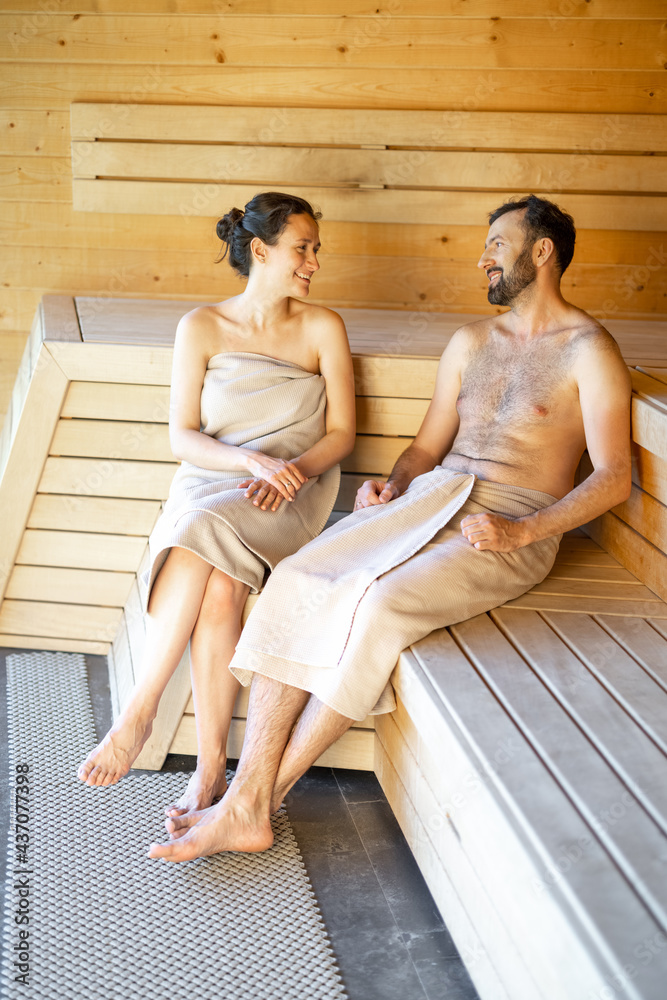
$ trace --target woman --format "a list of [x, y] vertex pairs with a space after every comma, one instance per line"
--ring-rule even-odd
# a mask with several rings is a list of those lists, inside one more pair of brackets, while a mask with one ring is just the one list
[[170, 410], [170, 440], [174, 455], [182, 460], [163, 513], [151, 535], [146, 624], [146, 650], [142, 670], [130, 700], [109, 733], [80, 766], [77, 776], [91, 787], [113, 784], [127, 773], [150, 734], [160, 698], [189, 641], [199, 754], [196, 771], [180, 799], [165, 810], [170, 814], [208, 807], [225, 793], [226, 739], [239, 684], [227, 668], [240, 635], [242, 610], [249, 592], [260, 591], [266, 571], [321, 532], [335, 501], [340, 475], [337, 463], [353, 449], [355, 431], [353, 370], [344, 323], [334, 311], [302, 302], [319, 267], [319, 214], [303, 199], [273, 192], [256, 195], [243, 211], [234, 208], [216, 225], [233, 269], [249, 279], [243, 293], [213, 306], [198, 307], [180, 319], [175, 340]]

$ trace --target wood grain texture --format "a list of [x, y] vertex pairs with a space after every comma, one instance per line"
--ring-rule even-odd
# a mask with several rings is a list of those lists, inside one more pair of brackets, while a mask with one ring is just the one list
[[[33, 356], [30, 345], [24, 360], [30, 377], [20, 411], [14, 414], [13, 424], [8, 426], [3, 442], [2, 469], [2, 489], [0, 493], [0, 522], [3, 526], [3, 556], [0, 565], [0, 601], [3, 596], [22, 538], [37, 487], [66, 392], [68, 379], [45, 346], [38, 347], [35, 341]], [[8, 629], [18, 634], [22, 633], [21, 627]], [[38, 341], [41, 331], [37, 330], [35, 336]]]
[[[0, 227], [6, 245], [42, 247], [45, 242], [62, 248], [91, 248], [91, 232], [95, 233], [95, 250], [121, 249], [150, 251], [152, 260], [158, 270], [162, 254], [167, 249], [179, 252], [191, 275], [217, 257], [220, 244], [215, 234], [214, 219], [206, 216], [183, 216], [176, 228], [170, 218], [153, 215], [110, 215], [106, 213], [75, 213], [71, 206], [55, 202], [4, 202]], [[422, 257], [443, 260], [454, 259], [471, 263], [478, 259], [488, 230], [479, 219], [475, 226], [441, 226], [426, 223], [405, 225], [388, 223], [338, 222], [324, 218], [319, 223], [324, 252], [328, 255]], [[663, 233], [584, 229], [578, 226], [574, 262], [644, 265], [664, 239]], [[129, 276], [121, 270], [115, 277], [119, 286], [113, 294], [123, 294], [121, 283]]]
[[[291, 180], [280, 187], [287, 193], [302, 197], [318, 207], [327, 218], [337, 221], [386, 222], [407, 224], [476, 225], [506, 199], [507, 192], [496, 189], [482, 192], [470, 190], [463, 199], [458, 192], [445, 191], [340, 188], [318, 187], [311, 184], [297, 185]], [[207, 183], [158, 181], [89, 179], [74, 178], [71, 186], [74, 211], [119, 212], [182, 216], [213, 215], [216, 203], [246, 204], [259, 191], [272, 189], [271, 185], [213, 181]], [[667, 222], [667, 200], [659, 195], [637, 196], [633, 195], [587, 194], [547, 190], [540, 193], [543, 197], [556, 201], [585, 228], [601, 229], [613, 220], [613, 228], [619, 230], [652, 230]], [[531, 193], [520, 187], [513, 189], [512, 194], [521, 197]]]
[[[594, 539], [627, 567], [636, 576], [663, 600], [667, 600], [667, 556], [625, 523], [613, 513], [609, 512], [584, 526], [584, 530]], [[663, 613], [655, 614], [649, 611], [636, 611], [635, 616], [664, 618]], [[608, 612], [602, 607], [591, 608], [591, 613], [617, 613], [611, 610]]]
[[[646, 150], [646, 132], [656, 125], [656, 119], [639, 113], [610, 116], [589, 109], [579, 112], [566, 111], [556, 115], [524, 110], [499, 116], [479, 109], [430, 111], [425, 105], [418, 116], [386, 105], [370, 113], [362, 101], [355, 107], [330, 107], [325, 110], [311, 107], [278, 107], [272, 98], [266, 106], [210, 105], [154, 103], [73, 103], [71, 107], [71, 135], [74, 140], [121, 139], [181, 142], [186, 135], [190, 142], [219, 142], [232, 135], [237, 143], [269, 141], [280, 143], [288, 131], [290, 144], [308, 144], [321, 134], [325, 123], [328, 143], [354, 147], [367, 144], [433, 148], [442, 147], [558, 151], [593, 151], [602, 144], [603, 149], [616, 152], [642, 152]], [[667, 153], [667, 138], [657, 132], [655, 150]], [[481, 108], [483, 103], [478, 94], [475, 103]]]
[[[217, 14], [232, 17], [236, 15], [298, 15], [301, 19], [331, 14], [341, 17], [378, 15], [382, 21], [390, 16], [399, 19], [407, 14], [404, 10], [391, 0], [382, 4], [361, 0], [323, 0], [315, 14], [311, 11], [304, 13], [302, 0], [281, 0], [280, 11], [276, 10], [275, 0], [223, 0], [215, 9]], [[524, 0], [507, 0], [503, 8], [505, 15], [513, 17], [534, 17], [537, 21], [569, 19], [627, 19], [628, 10], [626, 0], [591, 0], [586, 4], [574, 4], [564, 7], [562, 0], [545, 0], [540, 6], [527, 10]], [[495, 18], [498, 6], [489, 0], [411, 0], [409, 17]], [[59, 0], [58, 9], [62, 11], [132, 15], [137, 12], [132, 0]], [[142, 13], [211, 14], [211, 0], [146, 0], [142, 5]], [[664, 14], [663, 0], [638, 0], [632, 5], [633, 18], [650, 19], [661, 18]], [[36, 8], [35, 0], [6, 0], [2, 8], [9, 12], [32, 14]]]
[[[339, 767], [363, 770], [373, 770], [374, 762], [374, 746], [375, 734], [373, 730], [354, 729], [349, 730], [316, 761], [316, 766]], [[197, 754], [197, 746], [194, 716], [183, 715], [169, 749], [170, 753]], [[236, 758], [240, 756], [245, 730], [245, 719], [232, 719], [227, 746], [228, 757]]]
[[[374, 186], [465, 190], [530, 188], [534, 192], [554, 190], [612, 192], [627, 191], [651, 193], [667, 191], [664, 158], [621, 154], [613, 156], [587, 153], [479, 152], [456, 152], [385, 149], [381, 150], [336, 148], [225, 145], [223, 140], [216, 144], [121, 141], [97, 141], [73, 141], [72, 146], [72, 171], [76, 178], [114, 177], [126, 179], [203, 180], [252, 180], [259, 184], [288, 185], [300, 177], [317, 177], [319, 184], [347, 187]], [[392, 142], [389, 133], [384, 140]]]
[[75, 530], [87, 532], [145, 536], [149, 535], [160, 512], [160, 504], [158, 500], [153, 501], [59, 494], [41, 494], [37, 493], [27, 523], [27, 528], [38, 528], [56, 530]]
[[100, 643], [111, 643], [116, 633], [123, 613], [120, 609], [81, 605], [5, 599], [0, 610], [0, 634], [5, 633], [20, 635], [48, 636], [56, 638], [94, 641]]
[[160, 64], [107, 64], [103, 73], [92, 75], [86, 63], [50, 64], [47, 77], [41, 64], [19, 60], [0, 63], [0, 87], [11, 87], [13, 107], [17, 110], [47, 108], [58, 111], [68, 110], [73, 97], [98, 102], [134, 103], [140, 95], [147, 105], [163, 103], [272, 106], [282, 108], [302, 106], [305, 92], [312, 107], [335, 109], [384, 109], [454, 112], [454, 119], [442, 118], [446, 129], [448, 121], [467, 121], [471, 98], [479, 111], [562, 113], [591, 112], [606, 114], [664, 114], [667, 110], [667, 87], [655, 70], [548, 69], [529, 75], [523, 70], [501, 68], [485, 71], [461, 68], [319, 68], [314, 81], [312, 68], [287, 66], [247, 67], [228, 66], [221, 74], [219, 63], [196, 67], [177, 65], [162, 68]]
[[[176, 20], [169, 16], [134, 14], [130, 33], [124, 17], [97, 13], [93, 32], [88, 18], [72, 19], [69, 15], [53, 12], [43, 26], [37, 22], [29, 44], [21, 54], [24, 60], [99, 64], [101, 59], [117, 65], [154, 63], [162, 65], [209, 66], [223, 63], [226, 67], [291, 65], [300, 67], [389, 68], [457, 67], [461, 68], [574, 69], [641, 70], [648, 64], [660, 67], [660, 44], [664, 39], [663, 20], [589, 20], [572, 23], [565, 19], [551, 22], [548, 47], [544, 45], [544, 23], [534, 18], [477, 19], [389, 17], [382, 21], [376, 16], [302, 18], [286, 15], [272, 20], [271, 32], [258, 32], [255, 18], [238, 16], [228, 19], [183, 14]], [[0, 15], [0, 59], [14, 59], [20, 33], [11, 14]], [[576, 31], [576, 45], [572, 44], [573, 27]]]

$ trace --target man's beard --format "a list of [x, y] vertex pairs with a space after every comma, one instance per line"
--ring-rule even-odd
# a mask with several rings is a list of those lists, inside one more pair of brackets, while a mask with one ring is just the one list
[[532, 260], [532, 244], [526, 243], [507, 276], [502, 272], [496, 283], [488, 288], [488, 299], [489, 303], [503, 306], [512, 304], [518, 295], [536, 279], [537, 269]]

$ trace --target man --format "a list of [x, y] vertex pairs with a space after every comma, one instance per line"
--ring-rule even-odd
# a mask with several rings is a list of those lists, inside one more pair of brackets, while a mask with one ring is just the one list
[[[442, 356], [430, 407], [415, 440], [399, 458], [387, 482], [367, 481], [358, 492], [354, 511], [277, 567], [248, 621], [230, 667], [245, 684], [253, 677], [245, 741], [236, 777], [224, 798], [210, 809], [167, 818], [170, 843], [152, 845], [148, 856], [180, 861], [225, 850], [260, 851], [272, 846], [270, 816], [299, 777], [357, 718], [394, 709], [389, 677], [401, 650], [435, 629], [476, 615], [522, 594], [548, 575], [562, 533], [593, 518], [630, 496], [630, 378], [615, 342], [599, 323], [561, 297], [560, 280], [572, 257], [576, 238], [572, 219], [551, 203], [533, 196], [505, 204], [492, 213], [485, 248], [478, 265], [488, 275], [488, 301], [511, 309], [458, 329]], [[574, 474], [585, 446], [595, 471], [574, 489]]]

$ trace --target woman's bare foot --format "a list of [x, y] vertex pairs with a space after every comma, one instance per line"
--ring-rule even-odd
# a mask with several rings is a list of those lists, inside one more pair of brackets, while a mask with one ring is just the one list
[[153, 717], [140, 714], [135, 714], [120, 718], [104, 738], [79, 767], [77, 774], [78, 778], [91, 787], [115, 784], [127, 774], [151, 733]]
[[246, 805], [241, 796], [237, 795], [233, 801], [228, 795], [216, 805], [197, 813], [192, 813], [187, 817], [175, 817], [167, 820], [168, 828], [174, 826], [175, 837], [165, 844], [154, 843], [149, 847], [148, 857], [178, 862], [211, 855], [225, 851], [248, 852], [260, 852], [269, 849], [273, 843], [273, 834], [267, 809], [262, 810]]
[[213, 766], [198, 762], [196, 771], [191, 777], [183, 794], [174, 802], [165, 807], [166, 816], [180, 816], [205, 809], [216, 803], [223, 797], [227, 790], [226, 769], [226, 758]]

